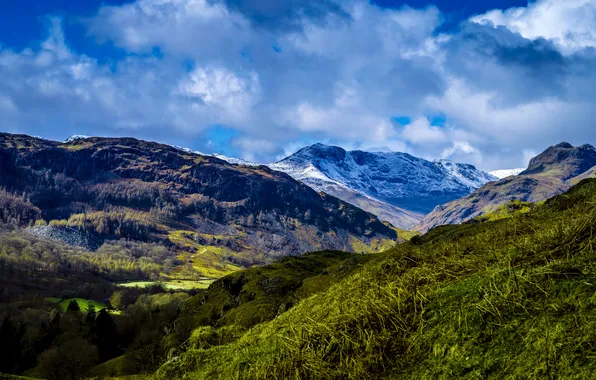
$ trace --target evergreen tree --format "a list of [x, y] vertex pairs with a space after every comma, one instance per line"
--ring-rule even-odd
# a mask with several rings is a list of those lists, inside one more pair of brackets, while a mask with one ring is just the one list
[[68, 312], [73, 311], [80, 311], [80, 308], [76, 300], [72, 299], [74, 300], [71, 300], [68, 306], [66, 311]]

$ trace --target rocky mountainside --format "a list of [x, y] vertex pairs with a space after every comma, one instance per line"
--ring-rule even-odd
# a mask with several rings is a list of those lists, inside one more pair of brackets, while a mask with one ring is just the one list
[[497, 178], [470, 165], [454, 163], [446, 160], [439, 160], [432, 162], [403, 153], [383, 153], [358, 151], [346, 151], [342, 148], [320, 144], [316, 144], [304, 148], [292, 155], [268, 167], [284, 172], [315, 189], [335, 196], [374, 214], [397, 227], [407, 229], [413, 226], [426, 214], [438, 205], [468, 194], [488, 182], [497, 180]]
[[585, 145], [574, 147], [568, 143], [561, 143], [550, 147], [542, 153], [531, 160], [527, 169], [521, 172], [516, 176], [509, 176], [498, 181], [489, 183], [465, 197], [436, 207], [434, 211], [423, 219], [416, 228], [421, 231], [427, 231], [432, 228], [440, 225], [461, 223], [493, 211], [501, 205], [510, 201], [537, 202], [544, 200], [564, 192], [582, 179], [595, 176], [596, 150], [592, 145]]
[[396, 232], [371, 214], [326, 194], [320, 194], [287, 175], [262, 166], [232, 165], [216, 157], [204, 156], [160, 144], [128, 138], [111, 138], [79, 137], [62, 143], [25, 136], [1, 133], [0, 138], [0, 190], [23, 198], [3, 197], [27, 212], [5, 211], [5, 218], [23, 226], [48, 222], [53, 228], [78, 229], [95, 241], [126, 239], [160, 242], [181, 249], [180, 260], [193, 263], [209, 255], [211, 262], [245, 265], [270, 261], [274, 256], [293, 255], [320, 249], [339, 249], [360, 252], [388, 247], [397, 240]]

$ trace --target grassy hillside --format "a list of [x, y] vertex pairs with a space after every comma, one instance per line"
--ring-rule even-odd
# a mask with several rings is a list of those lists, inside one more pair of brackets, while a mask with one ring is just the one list
[[426, 235], [379, 255], [321, 292], [300, 301], [288, 311], [245, 332], [232, 321], [193, 333], [194, 341], [184, 353], [173, 355], [152, 378], [163, 379], [289, 379], [462, 378], [467, 379], [490, 378], [564, 378], [589, 379], [596, 371], [596, 264], [594, 259], [596, 215], [596, 180], [585, 180], [565, 194], [548, 201], [528, 213], [511, 213], [511, 217], [489, 222], [436, 228]]

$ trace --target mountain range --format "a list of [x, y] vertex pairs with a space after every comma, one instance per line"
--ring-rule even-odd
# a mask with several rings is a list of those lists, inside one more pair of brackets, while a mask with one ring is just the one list
[[319, 191], [330, 194], [370, 212], [400, 228], [409, 229], [418, 223], [422, 217], [436, 206], [461, 197], [497, 178], [468, 164], [460, 164], [445, 160], [429, 161], [404, 153], [391, 153], [356, 151], [347, 151], [339, 147], [316, 144], [304, 148], [292, 155], [268, 167], [283, 172]]
[[[572, 185], [594, 174], [593, 148], [589, 145], [574, 147], [567, 143], [561, 143], [550, 148], [530, 161], [527, 169], [500, 170], [489, 173], [477, 169], [472, 165], [442, 160], [430, 161], [404, 153], [368, 152], [359, 150], [347, 151], [339, 147], [320, 144], [310, 145], [275, 163], [264, 165], [216, 154], [207, 154], [176, 146], [166, 146], [182, 155], [193, 155], [208, 160], [214, 160], [244, 173], [284, 173], [317, 192], [319, 197], [331, 196], [374, 215], [380, 220], [400, 229], [413, 229], [425, 231], [440, 225], [464, 222], [495, 210], [501, 205], [510, 201], [522, 201], [535, 202], [543, 200], [565, 191]], [[302, 239], [293, 235], [291, 244], [286, 249], [291, 254], [318, 247], [327, 248], [348, 247], [350, 238], [344, 237], [332, 243], [326, 238], [314, 244], [303, 245]], [[61, 144], [39, 139], [35, 140], [56, 146], [82, 145], [91, 146], [97, 141], [112, 141], [115, 147], [117, 141], [131, 139], [105, 139], [74, 135]], [[269, 244], [268, 251], [277, 251], [277, 244], [262, 242], [256, 244], [252, 242], [239, 250], [245, 250], [247, 246], [260, 250]], [[286, 235], [286, 224], [277, 225], [277, 235]], [[276, 183], [281, 178], [279, 174], [272, 174]], [[149, 143], [139, 141], [139, 146]]]
[[89, 238], [85, 248], [97, 247], [107, 240], [128, 239], [153, 242], [175, 247], [179, 261], [216, 276], [242, 266], [271, 261], [274, 257], [299, 254], [320, 249], [338, 249], [361, 252], [381, 249], [393, 245], [398, 239], [395, 229], [383, 223], [373, 215], [327, 194], [319, 193], [287, 175], [264, 166], [233, 165], [216, 157], [198, 155], [165, 145], [128, 138], [75, 138], [63, 143], [26, 136], [1, 133], [0, 138], [0, 188], [11, 206], [3, 209], [0, 217], [16, 225], [29, 226], [32, 232], [48, 235], [48, 230], [79, 230], [75, 240], [80, 241], [80, 230]]
[[509, 176], [498, 181], [489, 183], [460, 199], [436, 207], [434, 211], [424, 218], [416, 228], [424, 232], [441, 225], [461, 223], [491, 212], [507, 202], [516, 201], [536, 203], [567, 191], [571, 186], [586, 178], [593, 177], [596, 172], [596, 149], [588, 144], [575, 147], [568, 143], [564, 142], [550, 147], [530, 161], [528, 168], [514, 176]]
[[[318, 143], [303, 148], [291, 155], [275, 163], [266, 165], [273, 170], [286, 173], [295, 179], [316, 190], [336, 197], [375, 215], [381, 220], [388, 222], [399, 229], [410, 229], [419, 223], [423, 217], [439, 205], [461, 197], [477, 189], [486, 183], [498, 180], [500, 175], [512, 175], [515, 171], [497, 171], [494, 175], [477, 169], [472, 165], [452, 162], [445, 159], [430, 161], [403, 153], [368, 152], [359, 150], [347, 151], [342, 148]], [[256, 167], [261, 164], [214, 153], [208, 154], [178, 146], [172, 147], [187, 153], [218, 158], [231, 164]], [[75, 135], [67, 139], [65, 143], [87, 139], [89, 136]]]

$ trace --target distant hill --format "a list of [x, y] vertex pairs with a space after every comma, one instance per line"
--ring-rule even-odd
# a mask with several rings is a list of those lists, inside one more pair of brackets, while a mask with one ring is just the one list
[[531, 160], [528, 168], [517, 175], [504, 178], [498, 181], [489, 183], [465, 197], [436, 207], [434, 211], [425, 217], [416, 229], [423, 231], [445, 224], [458, 224], [495, 210], [500, 206], [510, 201], [537, 202], [544, 200], [564, 192], [582, 179], [591, 177], [595, 174], [594, 167], [596, 163], [596, 149], [590, 145], [585, 145], [574, 147], [568, 143], [561, 143], [547, 149], [542, 153]]
[[0, 216], [16, 225], [27, 226], [44, 219], [53, 229], [76, 229], [85, 233], [95, 243], [113, 239], [128, 239], [154, 242], [176, 247], [181, 253], [178, 258], [184, 262], [200, 262], [225, 268], [228, 262], [241, 266], [268, 262], [275, 257], [300, 254], [319, 249], [337, 249], [360, 252], [389, 247], [398, 240], [395, 230], [378, 220], [375, 216], [334, 197], [317, 192], [287, 175], [262, 166], [232, 165], [216, 157], [200, 155], [165, 145], [128, 138], [103, 138], [79, 136], [62, 143], [25, 136], [2, 133], [0, 137], [0, 190], [5, 191], [5, 208], [0, 212]]
[[358, 151], [347, 151], [339, 147], [316, 144], [304, 148], [292, 155], [274, 164], [269, 165], [272, 169], [285, 172], [315, 189], [330, 194], [370, 212], [400, 228], [408, 229], [412, 227], [426, 214], [438, 205], [466, 195], [488, 182], [497, 180], [497, 178], [468, 164], [460, 164], [445, 160], [439, 160], [432, 162], [403, 153], [387, 153]]

